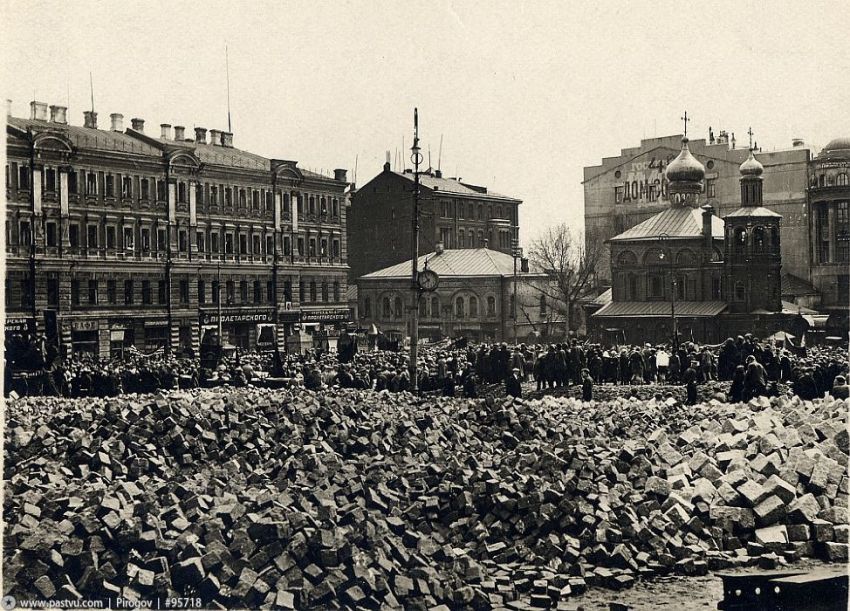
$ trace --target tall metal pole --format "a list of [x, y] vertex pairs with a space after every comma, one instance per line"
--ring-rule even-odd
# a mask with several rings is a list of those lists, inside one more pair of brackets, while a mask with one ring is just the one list
[[412, 219], [412, 260], [411, 283], [411, 301], [410, 360], [409, 367], [412, 392], [418, 392], [418, 375], [417, 370], [418, 348], [418, 339], [419, 289], [418, 285], [419, 219], [419, 204], [420, 194], [419, 167], [421, 156], [419, 148], [418, 125], [418, 109], [414, 108], [414, 142], [412, 148], [411, 160], [414, 165], [414, 201]]
[[217, 265], [217, 307], [218, 329], [219, 346], [223, 346], [223, 328], [222, 321], [221, 288], [221, 262], [219, 261]]

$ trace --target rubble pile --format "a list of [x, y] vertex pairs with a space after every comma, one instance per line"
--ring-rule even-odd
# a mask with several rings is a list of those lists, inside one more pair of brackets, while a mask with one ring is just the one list
[[551, 607], [588, 587], [627, 588], [640, 579], [671, 573], [689, 575], [741, 564], [771, 568], [805, 555], [846, 562], [848, 546], [848, 401], [755, 400], [744, 406], [711, 401], [686, 408], [677, 403], [620, 399], [587, 405], [570, 398], [466, 400], [356, 391], [273, 391], [250, 389], [203, 390], [80, 401], [44, 398], [20, 400], [6, 406], [4, 589], [20, 598], [142, 600], [177, 595], [201, 598], [204, 607], [361, 608]]

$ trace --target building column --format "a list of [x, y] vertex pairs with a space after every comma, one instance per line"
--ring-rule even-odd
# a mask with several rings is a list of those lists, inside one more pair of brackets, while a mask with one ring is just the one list
[[197, 233], [197, 181], [189, 181], [188, 185], [189, 193], [189, 227], [187, 231], [188, 251], [190, 259], [197, 253], [197, 245], [196, 241]]
[[832, 263], [836, 262], [837, 255], [836, 232], [836, 207], [834, 202], [829, 202], [828, 204], [828, 241], [829, 245], [828, 258], [828, 262]]
[[70, 247], [69, 236], [69, 204], [68, 181], [68, 173], [70, 169], [66, 167], [59, 167], [60, 191], [60, 228], [59, 226], [61, 251], [64, 252]]

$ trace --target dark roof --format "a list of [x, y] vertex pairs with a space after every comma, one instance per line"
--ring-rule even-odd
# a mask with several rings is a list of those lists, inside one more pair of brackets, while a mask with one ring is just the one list
[[[486, 188], [471, 186], [452, 178], [437, 177], [429, 174], [420, 173], [420, 184], [424, 187], [433, 191], [450, 193], [451, 195], [485, 200], [489, 199], [516, 202], [521, 202], [521, 200], [494, 192]], [[392, 172], [395, 174], [413, 183], [415, 178], [413, 173]]]
[[[671, 316], [671, 303], [663, 301], [640, 302], [634, 301], [627, 301], [623, 302], [612, 302], [595, 312], [592, 316], [607, 317], [633, 317], [662, 318]], [[727, 306], [726, 302], [720, 301], [677, 301], [675, 305], [675, 312], [677, 317], [712, 317], [721, 313]]]
[[781, 278], [781, 294], [784, 296], [788, 295], [792, 296], [811, 295], [816, 295], [818, 292], [815, 286], [806, 280], [789, 273], [784, 273]]
[[779, 218], [783, 216], [765, 207], [749, 207], [743, 206], [724, 216], [724, 218], [737, 217], [758, 217]]
[[[427, 259], [428, 268], [434, 271], [441, 277], [452, 277], [513, 276], [514, 268], [514, 258], [510, 255], [498, 251], [482, 248], [475, 249], [459, 249], [445, 250], [438, 255], [434, 252], [418, 257], [418, 269], [423, 270]], [[404, 262], [361, 276], [365, 279], [409, 279], [411, 275], [411, 259]], [[519, 260], [517, 260], [517, 276], [539, 276], [544, 274], [539, 271], [525, 273], [519, 272]]]
[[[658, 239], [662, 234], [666, 234], [669, 238], [697, 238], [702, 236], [702, 210], [688, 207], [677, 207], [664, 210], [637, 225], [610, 239], [609, 241], [622, 241]], [[712, 236], [716, 239], [724, 239], [724, 221], [715, 215], [712, 215]]]
[[123, 132], [96, 129], [33, 119], [25, 119], [14, 117], [7, 117], [8, 124], [24, 131], [31, 129], [35, 132], [57, 131], [68, 138], [76, 148], [126, 152], [154, 157], [161, 157], [161, 150], [154, 146]]

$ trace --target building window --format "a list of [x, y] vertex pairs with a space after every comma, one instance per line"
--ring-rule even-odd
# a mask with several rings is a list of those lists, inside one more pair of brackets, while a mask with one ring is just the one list
[[[80, 281], [77, 279], [71, 279], [71, 302], [73, 306], [80, 306]], [[7, 296], [9, 293], [7, 290]]]
[[156, 181], [157, 189], [157, 201], [166, 201], [167, 197], [167, 185], [166, 181], [162, 180]]
[[316, 239], [314, 238], [310, 238], [309, 241], [309, 256], [314, 257], [316, 256]]
[[817, 252], [817, 262], [823, 264], [829, 262], [829, 248], [830, 244], [829, 227], [829, 222], [828, 207], [822, 206], [816, 210], [816, 222], [815, 231], [816, 235], [815, 239]]
[[211, 232], [211, 253], [219, 253], [220, 250], [219, 245], [219, 234], [216, 232]]
[[252, 209], [256, 211], [260, 210], [259, 209], [260, 199], [260, 195], [259, 191], [253, 189], [252, 194]]
[[134, 298], [134, 283], [132, 279], [128, 279], [124, 281], [124, 305], [132, 305]]
[[220, 283], [217, 281], [213, 281], [212, 284], [211, 299], [213, 304], [218, 304], [220, 301]]
[[256, 234], [252, 234], [252, 239], [253, 255], [261, 255], [261, 240], [260, 235]]
[[29, 168], [25, 166], [21, 166], [19, 169], [18, 178], [19, 178], [18, 185], [19, 190], [29, 190], [30, 178], [30, 173]]
[[189, 281], [184, 279], [179, 281], [179, 303], [186, 306], [189, 302]]
[[333, 301], [338, 303], [341, 299], [340, 298], [340, 284], [337, 280], [333, 284]]
[[117, 301], [116, 281], [113, 279], [107, 279], [107, 303], [110, 305], [116, 305]]
[[266, 282], [266, 298], [267, 302], [271, 303], [275, 303], [275, 285], [272, 279]]
[[129, 176], [123, 176], [122, 179], [122, 198], [132, 198], [132, 178]]
[[288, 235], [283, 238], [283, 245], [284, 255], [289, 256], [292, 254], [291, 251], [291, 239]]
[[615, 186], [614, 189], [614, 194], [615, 204], [619, 204], [623, 202], [623, 186]]
[[228, 187], [224, 187], [224, 192], [225, 206], [232, 207], [233, 201], [232, 188]]
[[225, 233], [225, 254], [233, 254], [234, 241], [232, 233]]
[[20, 221], [19, 244], [22, 246], [30, 246], [32, 243], [32, 235], [31, 226], [29, 221]]
[[97, 175], [93, 172], [86, 172], [85, 194], [89, 196], [93, 196], [97, 194]]
[[676, 292], [676, 298], [681, 301], [686, 300], [686, 279], [683, 277], [679, 277], [674, 281]]
[[403, 317], [403, 309], [402, 302], [401, 298], [397, 296], [394, 300], [394, 309], [395, 317], [399, 319]]
[[539, 314], [541, 318], [545, 317], [547, 314], [547, 303], [545, 295], [540, 295], [539, 300]]
[[165, 280], [158, 280], [158, 303], [161, 305], [165, 305], [167, 301], [167, 288]]
[[304, 280], [303, 279], [299, 281], [299, 301], [304, 302], [306, 302], [306, 284]]
[[332, 254], [333, 258], [337, 259], [340, 258], [340, 240], [334, 238], [333, 243], [333, 250]]
[[848, 184], [848, 177], [846, 173], [841, 173], [837, 175], [836, 180], [836, 185], [839, 186], [847, 186]]
[[205, 281], [199, 278], [198, 283], [198, 300], [199, 304], [206, 304], [206, 288]]
[[317, 300], [317, 285], [315, 281], [311, 281], [310, 284], [310, 302], [314, 304]]
[[744, 302], [746, 297], [745, 287], [743, 282], [736, 282], [734, 292], [735, 296], [735, 300], [739, 302]]
[[87, 225], [87, 248], [98, 248], [98, 227], [95, 225]]
[[[836, 261], [842, 263], [850, 262], [850, 212], [847, 201], [837, 202], [835, 219], [836, 233]], [[845, 176], [845, 180], [847, 175], [843, 174], [839, 176]]]
[[177, 198], [179, 203], [186, 203], [187, 199], [187, 191], [185, 182], [178, 182], [177, 187]]
[[431, 317], [436, 319], [440, 317], [440, 304], [439, 297], [435, 295], [431, 299]]
[[240, 295], [240, 303], [244, 304], [248, 303], [249, 294], [248, 291], [248, 284], [247, 280], [241, 280], [239, 285]]
[[152, 303], [151, 286], [149, 280], [142, 280], [142, 305], [149, 305]]
[[245, 189], [239, 189], [239, 207], [242, 208], [246, 208], [247, 206], [247, 198]]
[[465, 248], [465, 233], [462, 229], [458, 231], [458, 248]]
[[282, 211], [283, 217], [289, 219], [291, 212], [291, 198], [290, 194], [286, 193], [282, 197]]
[[474, 296], [469, 297], [469, 314], [471, 318], [478, 318], [478, 299]]
[[199, 253], [205, 252], [205, 235], [204, 231], [197, 231], [196, 235], [196, 239], [197, 249]]
[[107, 173], [105, 179], [105, 195], [108, 197], [115, 197], [115, 190], [114, 177], [111, 173]]
[[305, 247], [304, 238], [300, 236], [297, 240], [297, 244], [298, 248], [296, 255], [303, 256], [305, 253]]
[[390, 301], [389, 297], [384, 297], [382, 302], [382, 306], [383, 318], [387, 319], [391, 318], [391, 313], [392, 315]]
[[148, 200], [150, 195], [149, 182], [148, 178], [142, 178], [140, 182], [140, 192], [141, 190], [140, 196], [142, 200]]
[[662, 298], [664, 293], [663, 286], [663, 279], [661, 275], [657, 274], [651, 274], [649, 277], [649, 297], [655, 299]]
[[107, 249], [112, 250], [116, 249], [116, 228], [113, 226], [106, 226], [106, 245]]
[[712, 299], [718, 300], [722, 299], [722, 291], [721, 287], [722, 285], [720, 276], [713, 276], [711, 282], [712, 280]]
[[334, 218], [338, 217], [339, 215], [339, 205], [338, 200], [334, 197], [332, 204], [332, 214]]
[[167, 250], [167, 237], [165, 229], [157, 229], [157, 250], [162, 252]]
[[248, 255], [248, 244], [247, 235], [243, 234], [239, 234], [239, 251], [240, 255]]
[[89, 279], [88, 284], [88, 305], [96, 305], [98, 301], [98, 281], [95, 279]]
[[309, 214], [313, 217], [316, 213], [315, 198], [312, 194], [309, 197]]
[[142, 252], [149, 253], [151, 250], [151, 237], [149, 228], [141, 228], [141, 239], [142, 243], [141, 246]]
[[253, 304], [260, 304], [262, 300], [262, 285], [260, 280], [254, 280], [253, 285]]
[[123, 227], [123, 245], [125, 250], [133, 251], [134, 246], [134, 232], [132, 227]]
[[321, 294], [322, 302], [328, 302], [329, 300], [328, 285], [327, 281], [323, 281], [321, 285]]
[[462, 297], [457, 297], [455, 303], [455, 314], [457, 318], [464, 318], [464, 301]]
[[707, 198], [716, 198], [716, 179], [707, 179], [706, 182], [706, 194]]
[[322, 238], [320, 242], [320, 255], [323, 256], [327, 256], [328, 252], [328, 242], [327, 238]]
[[733, 248], [735, 253], [739, 255], [744, 253], [746, 250], [747, 238], [747, 234], [746, 229], [739, 227], [734, 230], [733, 239]]
[[274, 255], [274, 239], [272, 235], [266, 235], [266, 255]]
[[43, 188], [44, 192], [49, 193], [54, 193], [57, 191], [56, 178], [56, 173], [55, 169], [51, 168], [46, 168], [43, 174]]
[[755, 253], [763, 253], [765, 248], [765, 232], [764, 228], [759, 226], [753, 229], [753, 249]]
[[633, 274], [628, 274], [628, 294], [627, 298], [630, 300], [637, 300], [638, 290], [638, 280], [637, 275]]
[[235, 300], [235, 282], [231, 280], [228, 281], [226, 281], [226, 285], [225, 289], [226, 293], [226, 305], [232, 305]]
[[293, 301], [292, 290], [292, 284], [291, 280], [286, 280], [284, 283], [284, 300], [288, 302]]
[[367, 318], [371, 317], [371, 301], [369, 297], [365, 297], [363, 304], [363, 318]]
[[496, 302], [495, 297], [491, 296], [487, 296], [487, 316], [491, 317], [496, 315]]

